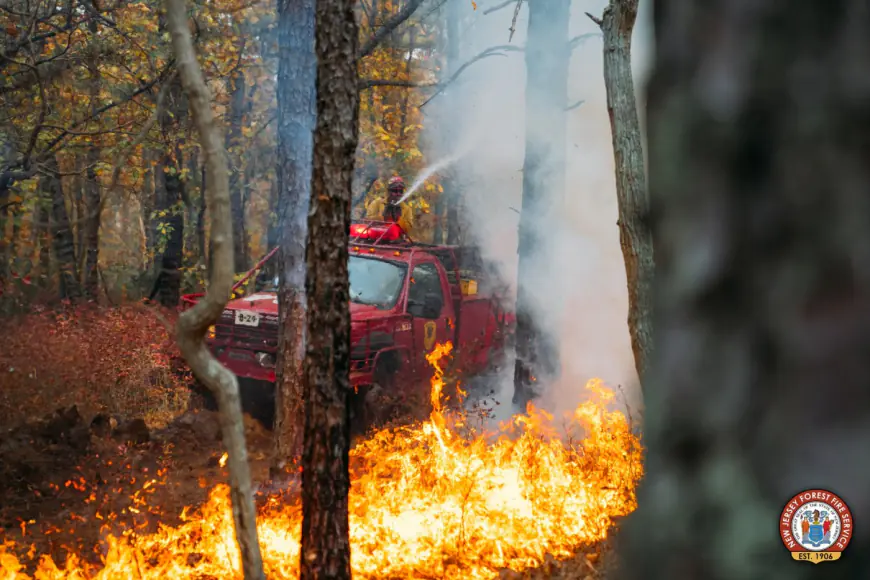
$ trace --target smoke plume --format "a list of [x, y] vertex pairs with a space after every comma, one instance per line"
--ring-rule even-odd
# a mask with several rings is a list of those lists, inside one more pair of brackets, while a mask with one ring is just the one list
[[[626, 280], [617, 227], [617, 211], [610, 129], [604, 88], [601, 38], [590, 38], [572, 52], [567, 107], [583, 100], [582, 104], [564, 113], [567, 129], [566, 188], [563, 198], [555, 202], [554, 212], [538, 225], [546, 233], [547, 249], [529, 284], [534, 290], [538, 318], [560, 338], [562, 377], [537, 403], [556, 414], [571, 409], [583, 399], [586, 380], [599, 376], [612, 388], [621, 387], [634, 411], [642, 407], [628, 332]], [[448, 90], [424, 109], [428, 118], [425, 125], [433, 142], [475, 143], [457, 166], [468, 220], [486, 256], [496, 260], [516, 288], [517, 230], [521, 205], [525, 120], [525, 63], [521, 51], [483, 59], [470, 66]], [[508, 44], [513, 6], [485, 15], [485, 9], [499, 3], [490, 1], [473, 12], [470, 4], [462, 7], [460, 63], [466, 62], [489, 47]], [[642, 3], [633, 43], [633, 56], [638, 100], [642, 103], [651, 42], [651, 20], [647, 3]], [[569, 36], [598, 32], [597, 26], [584, 15], [585, 10], [600, 17], [607, 0], [573, 2]], [[521, 9], [511, 45], [524, 46], [527, 23], [527, 10]], [[512, 365], [501, 382], [502, 408], [508, 407], [512, 388]], [[444, 98], [450, 106], [437, 106], [436, 100]]]

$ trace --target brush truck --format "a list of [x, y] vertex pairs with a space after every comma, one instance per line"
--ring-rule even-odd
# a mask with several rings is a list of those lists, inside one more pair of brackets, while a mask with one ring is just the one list
[[[425, 244], [412, 241], [396, 223], [365, 220], [351, 224], [348, 265], [350, 288], [351, 339], [351, 385], [360, 395], [382, 391], [395, 394], [427, 382], [432, 373], [425, 356], [438, 344], [450, 341], [454, 344], [453, 365], [465, 376], [480, 374], [501, 364], [514, 326], [513, 314], [503, 309], [508, 286], [501, 283], [494, 267], [483, 260], [473, 248]], [[217, 359], [240, 378], [263, 383], [274, 383], [278, 343], [278, 278], [266, 280], [260, 277], [251, 294], [229, 301], [218, 322], [209, 333], [208, 342]], [[277, 251], [273, 250], [236, 285], [236, 290], [257, 273]], [[203, 294], [189, 294], [182, 298], [182, 309], [194, 304]]]

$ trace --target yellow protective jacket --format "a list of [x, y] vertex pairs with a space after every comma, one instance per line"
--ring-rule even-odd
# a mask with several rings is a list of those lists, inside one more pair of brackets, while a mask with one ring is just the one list
[[[408, 203], [404, 202], [399, 204], [401, 215], [398, 221], [398, 225], [402, 228], [407, 235], [411, 236], [414, 223], [414, 212]], [[387, 203], [385, 199], [381, 197], [376, 197], [366, 205], [366, 218], [373, 220], [384, 220], [384, 213]]]

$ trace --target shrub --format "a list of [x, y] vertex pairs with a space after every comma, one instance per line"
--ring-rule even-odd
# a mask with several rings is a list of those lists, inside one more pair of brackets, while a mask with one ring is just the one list
[[102, 411], [125, 418], [142, 417], [153, 427], [159, 427], [187, 408], [190, 401], [189, 375], [180, 358], [169, 327], [176, 320], [173, 312], [138, 305], [104, 308], [89, 304], [77, 306], [66, 305], [58, 309], [37, 308], [27, 314], [0, 321], [4, 329], [0, 358], [0, 424], [8, 425], [47, 414], [57, 407], [75, 404], [86, 417]]

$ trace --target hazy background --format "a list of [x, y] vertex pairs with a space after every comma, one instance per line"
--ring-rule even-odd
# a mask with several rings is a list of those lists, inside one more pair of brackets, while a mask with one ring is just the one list
[[[604, 86], [601, 38], [592, 38], [574, 50], [570, 66], [568, 105], [584, 99], [584, 104], [564, 114], [567, 128], [566, 190], [551, 219], [542, 225], [549, 241], [546, 260], [539, 266], [534, 285], [539, 307], [538, 316], [559, 333], [564, 378], [538, 402], [557, 414], [571, 409], [584, 398], [585, 381], [597, 376], [613, 387], [622, 386], [633, 409], [642, 409], [627, 326], [627, 295], [624, 265], [619, 243], [612, 147]], [[464, 190], [469, 215], [476, 228], [485, 252], [505, 265], [505, 271], [515, 278], [518, 216], [521, 205], [525, 118], [524, 104], [525, 72], [524, 53], [508, 53], [507, 57], [489, 57], [469, 67], [452, 90], [456, 96], [449, 98], [455, 113], [443, 118], [443, 107], [431, 107], [426, 127], [450, 130], [458, 148], [471, 150], [463, 157]], [[507, 44], [513, 10], [512, 6], [488, 15], [482, 14], [493, 2], [480, 2], [477, 11], [464, 7], [462, 63], [490, 46]], [[643, 1], [633, 41], [633, 60], [636, 88], [641, 105], [650, 60], [651, 32], [651, 8]], [[583, 12], [601, 16], [607, 0], [573, 1], [569, 36], [599, 31]], [[511, 45], [524, 46], [528, 17], [527, 6], [522, 8]], [[502, 400], [512, 394], [512, 368], [502, 382]]]

